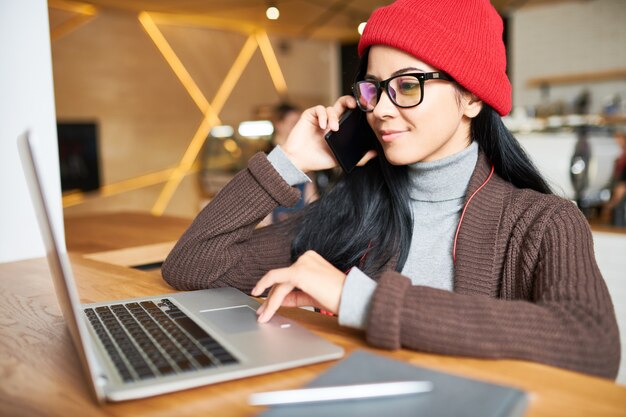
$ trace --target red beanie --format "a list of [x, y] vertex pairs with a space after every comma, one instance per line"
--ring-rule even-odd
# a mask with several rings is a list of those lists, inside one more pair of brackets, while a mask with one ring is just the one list
[[502, 38], [503, 26], [502, 19], [488, 0], [397, 0], [392, 4], [375, 10], [368, 20], [358, 47], [360, 56], [368, 46], [379, 44], [390, 46], [402, 50], [435, 67], [449, 74], [461, 85], [494, 108], [502, 117], [511, 111], [511, 86], [506, 73], [506, 53]]

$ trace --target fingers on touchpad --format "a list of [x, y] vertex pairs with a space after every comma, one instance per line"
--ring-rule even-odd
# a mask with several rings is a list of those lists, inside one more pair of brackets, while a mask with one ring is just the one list
[[278, 325], [280, 326], [286, 323], [284, 319], [276, 316], [267, 324], [261, 325], [257, 323], [257, 317], [256, 312], [251, 306], [240, 306], [236, 307], [220, 309], [202, 312], [202, 315], [209, 323], [225, 333], [232, 334], [259, 330], [268, 325]]

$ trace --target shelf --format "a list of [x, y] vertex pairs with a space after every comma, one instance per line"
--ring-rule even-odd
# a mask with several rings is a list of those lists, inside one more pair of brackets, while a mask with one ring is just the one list
[[608, 125], [626, 125], [626, 114], [619, 114], [615, 115], [611, 115], [603, 116], [602, 117], [603, 124]]
[[518, 118], [508, 117], [504, 118], [505, 124], [510, 130], [517, 133], [532, 132], [553, 131], [556, 129], [571, 129], [583, 126], [605, 127], [610, 126], [622, 126], [626, 125], [626, 114], [606, 115], [599, 115], [595, 114], [589, 115], [573, 115], [556, 115], [548, 117], [534, 118]]
[[529, 87], [540, 87], [544, 85], [574, 84], [581, 83], [592, 82], [611, 81], [615, 80], [626, 79], [626, 68], [615, 69], [600, 71], [557, 75], [531, 78], [526, 81], [526, 85]]

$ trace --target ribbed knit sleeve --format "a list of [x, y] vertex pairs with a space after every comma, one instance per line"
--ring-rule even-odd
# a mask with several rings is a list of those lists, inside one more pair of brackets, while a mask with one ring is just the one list
[[287, 207], [295, 205], [300, 196], [300, 191], [289, 186], [272, 166], [262, 152], [251, 157], [247, 168], [237, 174], [200, 213], [181, 237], [163, 264], [162, 275], [169, 284], [178, 289], [189, 290], [213, 287], [232, 286], [248, 293], [268, 270], [290, 265], [290, 246], [298, 217], [263, 228], [256, 229], [257, 224], [279, 205]]
[[[585, 218], [572, 203], [552, 196], [544, 197], [524, 206], [511, 204], [493, 240], [503, 246], [493, 251], [496, 261], [475, 259], [475, 273], [479, 276], [481, 267], [491, 270], [497, 294], [480, 294], [467, 283], [457, 282], [454, 292], [419, 286], [411, 287], [409, 279], [395, 272], [387, 272], [382, 275], [372, 302], [367, 332], [367, 340], [374, 345], [389, 349], [404, 347], [422, 351], [490, 358], [514, 358], [534, 361], [611, 378], [616, 376], [620, 359], [619, 335], [612, 302], [595, 260], [591, 233]], [[502, 259], [502, 268], [490, 266], [499, 264]], [[471, 271], [460, 271], [471, 275]]]

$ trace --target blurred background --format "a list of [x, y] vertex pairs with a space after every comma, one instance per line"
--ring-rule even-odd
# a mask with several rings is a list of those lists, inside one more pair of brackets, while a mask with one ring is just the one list
[[[359, 25], [364, 25], [372, 10], [390, 1], [368, 0], [92, 0], [85, 2], [49, 0], [48, 5], [64, 216], [106, 211], [143, 211], [158, 215], [193, 216], [256, 151], [270, 149], [276, 106], [286, 102], [300, 109], [316, 104], [327, 105], [349, 90], [355, 72]], [[558, 193], [577, 202], [590, 219], [600, 218], [600, 206], [610, 199], [614, 164], [622, 151], [613, 136], [626, 128], [626, 0], [492, 0], [505, 22], [504, 38], [508, 49], [508, 72], [513, 85], [514, 110], [506, 120]]]

